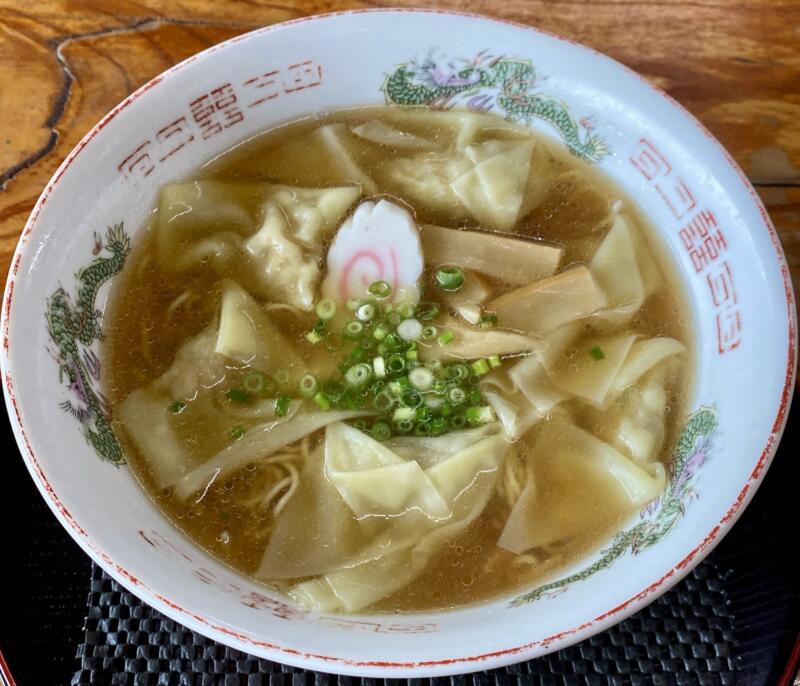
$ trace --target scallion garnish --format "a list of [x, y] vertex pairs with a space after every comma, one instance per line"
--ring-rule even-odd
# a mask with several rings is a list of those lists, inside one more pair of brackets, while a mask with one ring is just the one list
[[420, 321], [414, 318], [410, 318], [402, 321], [397, 327], [396, 331], [398, 336], [405, 341], [416, 341], [423, 335], [423, 327]]
[[372, 283], [368, 288], [368, 293], [378, 298], [386, 298], [391, 294], [392, 288], [388, 281], [380, 280]]
[[446, 266], [437, 270], [436, 275], [436, 279], [437, 283], [441, 289], [447, 292], [453, 292], [457, 291], [463, 286], [464, 280], [464, 272], [460, 267], [454, 266]]
[[324, 298], [318, 302], [315, 309], [317, 315], [324, 320], [330, 320], [335, 316], [337, 308], [336, 303], [330, 298]]
[[352, 387], [361, 387], [367, 384], [372, 375], [372, 369], [370, 365], [365, 363], [360, 363], [349, 368], [345, 374], [345, 378], [348, 385]]
[[372, 334], [375, 339], [379, 341], [383, 340], [389, 333], [389, 329], [385, 326], [380, 324], [373, 329]]
[[394, 410], [392, 417], [393, 422], [399, 422], [405, 420], [412, 420], [415, 415], [414, 408], [408, 407], [399, 407]]
[[299, 388], [301, 395], [308, 398], [313, 398], [319, 390], [320, 385], [318, 380], [313, 374], [306, 374], [300, 379]]
[[430, 422], [425, 421], [423, 422], [418, 422], [414, 427], [414, 434], [417, 436], [426, 436], [430, 435], [431, 431], [431, 427]]
[[305, 339], [314, 346], [323, 340], [323, 338], [317, 330], [313, 330], [305, 334]]
[[445, 330], [438, 338], [440, 346], [444, 347], [450, 344], [455, 338], [455, 336], [453, 332], [449, 330]]
[[291, 401], [290, 396], [284, 394], [279, 396], [276, 400], [275, 407], [275, 415], [278, 417], [283, 417], [287, 414]]
[[289, 383], [290, 377], [289, 371], [285, 369], [278, 369], [275, 374], [275, 379], [279, 385], [284, 386]]
[[494, 417], [494, 413], [491, 406], [486, 405], [482, 406], [471, 406], [467, 409], [465, 414], [467, 422], [471, 425], [475, 426], [487, 423], [493, 421]]
[[462, 388], [457, 386], [450, 389], [447, 394], [448, 400], [454, 405], [458, 405], [462, 404], [466, 401], [467, 397], [466, 391]]
[[428, 302], [421, 303], [417, 311], [417, 318], [422, 321], [431, 321], [439, 315], [440, 309], [436, 303]]
[[408, 377], [411, 385], [419, 391], [424, 392], [430, 390], [434, 382], [434, 375], [427, 367], [416, 367], [409, 372]]
[[589, 351], [590, 356], [596, 361], [599, 361], [605, 358], [605, 354], [600, 347], [595, 345]]
[[390, 374], [397, 374], [403, 371], [406, 365], [406, 360], [404, 355], [399, 353], [391, 354], [386, 361], [386, 366]]
[[353, 320], [347, 323], [344, 328], [343, 333], [344, 337], [353, 340], [360, 338], [363, 334], [364, 330], [364, 325], [362, 322]]
[[373, 359], [373, 373], [377, 379], [381, 379], [385, 378], [387, 374], [386, 369], [385, 361], [382, 356], [378, 356]]
[[490, 364], [488, 360], [484, 359], [480, 359], [475, 361], [471, 363], [471, 368], [473, 372], [476, 376], [482, 376], [486, 374], [490, 371]]
[[485, 329], [489, 328], [493, 328], [497, 326], [498, 320], [497, 316], [493, 314], [484, 314], [481, 318], [479, 322], [479, 327]]
[[375, 439], [380, 441], [387, 440], [391, 435], [391, 428], [387, 422], [383, 421], [378, 421], [373, 424], [371, 431], [372, 434]]
[[426, 326], [423, 330], [421, 335], [422, 340], [429, 341], [433, 340], [437, 337], [438, 333], [437, 327], [433, 326]]
[[318, 392], [313, 398], [315, 402], [321, 409], [325, 411], [329, 410], [331, 406], [331, 402], [329, 398], [322, 392]]
[[328, 322], [324, 319], [320, 318], [315, 322], [314, 326], [314, 330], [322, 336], [326, 335]]
[[187, 404], [183, 401], [177, 400], [168, 405], [168, 411], [174, 414], [179, 414], [183, 412], [187, 408]]
[[229, 430], [229, 435], [236, 440], [241, 439], [245, 435], [246, 431], [244, 427], [240, 425], [237, 425]]
[[374, 305], [370, 303], [366, 303], [358, 307], [356, 311], [356, 315], [357, 319], [363, 322], [369, 322], [374, 318], [376, 313], [376, 309]]
[[226, 396], [229, 401], [242, 404], [248, 402], [250, 399], [250, 395], [242, 389], [238, 388], [231, 388], [226, 392]]
[[351, 298], [347, 300], [346, 306], [350, 310], [355, 311], [362, 303], [362, 301], [356, 298]]
[[375, 395], [372, 401], [373, 406], [378, 412], [382, 413], [386, 412], [395, 405], [395, 398], [388, 390], [384, 390]]
[[267, 389], [268, 383], [270, 380], [267, 375], [260, 371], [252, 371], [246, 375], [242, 383], [245, 391], [251, 394], [255, 395], [264, 393]]
[[502, 365], [502, 360], [499, 356], [495, 355], [488, 358], [488, 362], [491, 368], [496, 368]]

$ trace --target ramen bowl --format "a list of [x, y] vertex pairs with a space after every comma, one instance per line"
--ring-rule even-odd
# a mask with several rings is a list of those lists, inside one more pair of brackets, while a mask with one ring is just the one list
[[[388, 10], [331, 14], [264, 28], [213, 47], [156, 77], [113, 109], [71, 152], [42, 193], [21, 236], [7, 283], [2, 316], [4, 392], [17, 440], [32, 477], [57, 518], [87, 553], [117, 581], [158, 610], [206, 636], [257, 656], [322, 671], [382, 677], [420, 677], [482, 670], [528, 659], [582, 640], [637, 611], [684, 577], [726, 534], [755, 492], [774, 454], [782, 431], [794, 383], [796, 320], [788, 269], [773, 227], [752, 186], [720, 144], [680, 106], [625, 67], [585, 47], [527, 27], [448, 12]], [[161, 187], [258, 132], [287, 121], [338, 107], [385, 104], [488, 111], [531, 127], [601, 169], [634, 198], [658, 230], [684, 281], [696, 343], [695, 380], [664, 494], [641, 511], [599, 550], [544, 583], [515, 595], [452, 611], [399, 615], [331, 615], [311, 613], [209, 557], [178, 531], [152, 502], [115, 450], [101, 389], [102, 318], [110, 281], [119, 269], [127, 241], [144, 227]]]

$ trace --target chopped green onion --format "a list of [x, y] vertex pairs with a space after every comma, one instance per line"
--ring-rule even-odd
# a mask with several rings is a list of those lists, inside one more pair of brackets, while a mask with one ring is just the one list
[[469, 375], [469, 369], [465, 363], [456, 363], [449, 365], [446, 369], [448, 378], [458, 381], [466, 380]]
[[275, 377], [276, 380], [279, 385], [285, 385], [289, 383], [290, 377], [288, 370], [281, 369], [276, 372]]
[[392, 288], [388, 281], [380, 280], [372, 283], [367, 289], [370, 295], [380, 298], [386, 298], [391, 294]]
[[402, 318], [410, 318], [414, 317], [416, 310], [415, 306], [411, 303], [407, 302], [402, 302], [397, 305], [397, 310], [400, 314]]
[[327, 329], [327, 321], [320, 318], [315, 322], [314, 327], [314, 331], [323, 336]]
[[431, 426], [429, 422], [418, 422], [414, 428], [414, 434], [418, 436], [426, 436], [430, 435], [431, 431]]
[[442, 394], [446, 391], [447, 387], [447, 383], [441, 380], [435, 380], [432, 387], [432, 391], [438, 394]]
[[454, 405], [459, 405], [465, 402], [467, 398], [467, 393], [463, 388], [459, 387], [454, 387], [449, 390], [447, 395], [450, 402]]
[[438, 329], [434, 326], [427, 326], [423, 329], [422, 336], [422, 340], [430, 341], [435, 339], [438, 334]]
[[410, 318], [401, 322], [397, 327], [396, 331], [398, 336], [405, 341], [417, 341], [422, 335], [423, 331], [423, 327], [420, 321], [416, 319]]
[[404, 393], [405, 387], [401, 384], [399, 380], [395, 380], [397, 381], [392, 381], [387, 384], [387, 390], [393, 397], [398, 398]]
[[284, 394], [279, 396], [276, 400], [275, 409], [275, 415], [278, 417], [282, 417], [286, 415], [288, 411], [290, 404], [291, 400], [290, 396]]
[[387, 375], [385, 362], [383, 357], [379, 356], [373, 358], [373, 372], [376, 378], [383, 379]]
[[352, 387], [360, 387], [365, 385], [370, 379], [372, 375], [372, 370], [370, 365], [366, 363], [359, 363], [349, 368], [345, 374], [345, 379], [348, 385]]
[[399, 407], [394, 410], [392, 418], [393, 422], [400, 422], [400, 421], [413, 419], [415, 415], [414, 408], [406, 407]]
[[467, 421], [465, 414], [461, 413], [458, 413], [451, 416], [448, 421], [452, 429], [458, 430], [462, 428], [466, 425]]
[[372, 334], [375, 339], [380, 341], [384, 339], [389, 333], [389, 329], [382, 324], [378, 324], [373, 330]]
[[483, 398], [479, 390], [473, 389], [469, 392], [468, 401], [473, 405], [477, 405], [483, 403]]
[[372, 435], [376, 440], [381, 441], [387, 440], [391, 435], [391, 428], [387, 422], [383, 421], [379, 421], [372, 425], [371, 431]]
[[434, 417], [430, 423], [430, 431], [432, 435], [437, 435], [443, 433], [447, 428], [447, 420], [443, 417]]
[[443, 417], [448, 417], [453, 414], [453, 406], [448, 402], [446, 402], [440, 406], [439, 410], [439, 414]]
[[435, 303], [430, 302], [420, 303], [417, 313], [417, 317], [422, 321], [430, 321], [436, 318], [440, 311], [439, 306]]
[[485, 329], [490, 328], [494, 328], [496, 325], [497, 327], [498, 319], [497, 315], [491, 314], [484, 314], [479, 322], [479, 327]]
[[422, 403], [422, 396], [416, 390], [412, 389], [406, 389], [403, 393], [401, 397], [401, 403], [407, 407], [411, 408], [415, 408], [419, 407]]
[[377, 411], [382, 413], [388, 411], [395, 403], [395, 399], [391, 393], [387, 390], [383, 390], [373, 397], [372, 404]]
[[428, 369], [429, 367], [434, 373], [442, 371], [443, 366], [442, 362], [439, 360], [431, 360], [427, 362]]
[[313, 398], [316, 404], [323, 410], [329, 410], [331, 406], [331, 402], [329, 398], [322, 392], [318, 392]]
[[386, 320], [389, 324], [393, 326], [397, 326], [402, 320], [400, 313], [396, 311], [389, 311], [386, 316]]
[[431, 420], [433, 416], [431, 409], [422, 406], [417, 408], [415, 412], [415, 417], [416, 421], [421, 422], [426, 422]]
[[240, 425], [234, 427], [229, 430], [229, 435], [236, 440], [240, 439], [244, 436], [246, 431], [244, 427]]
[[175, 414], [179, 414], [183, 412], [187, 408], [187, 404], [181, 400], [177, 400], [168, 405], [168, 409], [171, 413]]
[[487, 359], [490, 366], [490, 367], [494, 368], [498, 367], [502, 365], [502, 360], [499, 356], [495, 355], [492, 356]]
[[375, 341], [370, 337], [362, 337], [359, 343], [360, 347], [365, 350], [372, 350], [375, 346]]
[[479, 377], [475, 374], [471, 374], [467, 377], [466, 381], [467, 385], [471, 386], [475, 386], [477, 385], [479, 381]]
[[358, 419], [353, 422], [353, 426], [359, 430], [364, 431], [368, 430], [367, 429], [368, 425], [365, 419], [361, 418], [362, 419]]
[[245, 376], [242, 385], [245, 391], [251, 394], [259, 394], [264, 390], [266, 383], [266, 376], [263, 372], [257, 371], [253, 371]]
[[487, 359], [480, 359], [473, 362], [472, 361], [471, 368], [476, 376], [482, 376], [486, 374], [490, 371], [490, 365]]
[[468, 423], [473, 426], [487, 423], [493, 421], [495, 417], [492, 408], [487, 405], [482, 406], [472, 406], [467, 409], [465, 415]]
[[315, 329], [305, 334], [305, 339], [314, 346], [323, 340], [323, 337]]
[[247, 403], [250, 399], [250, 395], [241, 389], [237, 388], [232, 388], [227, 391], [226, 395], [227, 399], [233, 402], [238, 403]]
[[446, 330], [438, 338], [439, 344], [443, 347], [448, 345], [455, 339], [455, 335], [452, 331]]
[[404, 355], [400, 353], [391, 354], [386, 361], [386, 366], [390, 374], [396, 374], [403, 371], [406, 365], [406, 361]]
[[430, 390], [434, 382], [434, 375], [427, 367], [416, 367], [409, 372], [408, 377], [412, 386], [418, 390], [424, 392]]
[[353, 340], [360, 338], [362, 336], [364, 329], [364, 325], [359, 321], [354, 320], [347, 323], [344, 328], [343, 333], [344, 337]]
[[436, 273], [436, 279], [437, 283], [441, 289], [447, 292], [453, 292], [457, 291], [463, 286], [464, 280], [464, 272], [460, 267], [454, 266], [447, 266], [439, 269]]
[[348, 299], [346, 304], [347, 308], [354, 311], [362, 304], [362, 300], [355, 298]]
[[316, 313], [322, 320], [329, 320], [334, 317], [337, 309], [336, 303], [330, 298], [322, 298], [317, 304], [315, 308]]
[[313, 374], [306, 374], [299, 380], [299, 391], [304, 397], [313, 398], [319, 390], [320, 385], [318, 380]]
[[397, 350], [403, 347], [403, 342], [401, 338], [395, 333], [391, 333], [385, 337], [384, 342], [388, 350], [392, 351]]
[[367, 303], [360, 306], [356, 311], [356, 315], [357, 319], [363, 322], [371, 321], [375, 316], [376, 312], [375, 310], [375, 306], [370, 303]]
[[413, 429], [414, 425], [413, 419], [402, 419], [396, 423], [396, 430], [400, 433], [408, 433]]
[[445, 404], [445, 400], [441, 396], [428, 393], [424, 397], [424, 403], [426, 407], [433, 409], [438, 409]]
[[412, 361], [417, 361], [418, 359], [418, 351], [415, 349], [410, 349], [406, 351], [405, 356], [407, 360]]
[[605, 355], [601, 348], [595, 345], [589, 351], [590, 356], [596, 361], [599, 361], [605, 358]]

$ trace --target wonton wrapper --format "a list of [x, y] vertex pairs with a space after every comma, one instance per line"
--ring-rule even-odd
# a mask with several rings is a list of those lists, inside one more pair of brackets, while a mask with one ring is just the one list
[[[318, 611], [357, 611], [395, 592], [421, 573], [439, 543], [461, 531], [482, 512], [493, 490], [496, 474], [507, 450], [502, 436], [483, 427], [427, 440], [437, 445], [424, 470], [415, 459], [406, 459], [355, 428], [337, 424], [326, 431], [324, 460], [317, 454], [301, 474], [301, 486], [278, 519], [258, 574], [267, 579], [318, 577], [294, 586], [289, 592], [299, 603]], [[392, 484], [382, 484], [387, 466], [396, 469]], [[440, 512], [434, 494], [444, 503], [447, 512]], [[400, 496], [389, 492], [391, 486]]]
[[608, 299], [608, 307], [600, 316], [611, 323], [618, 325], [628, 323], [639, 310], [646, 299], [656, 291], [661, 281], [660, 271], [637, 227], [625, 215], [617, 215], [608, 233], [592, 258], [589, 267]]
[[291, 342], [286, 339], [279, 327], [272, 322], [269, 316], [257, 302], [243, 289], [234, 282], [226, 281], [222, 297], [218, 330], [214, 349], [217, 353], [270, 374], [282, 369], [299, 375], [303, 370], [303, 363]]
[[640, 508], [662, 493], [665, 485], [664, 468], [649, 471], [637, 465], [609, 444], [579, 428], [566, 418], [555, 416], [541, 428], [531, 455], [533, 475], [514, 507], [498, 542], [499, 546], [518, 554], [528, 550], [567, 540], [603, 526], [612, 526], [623, 516]]
[[312, 309], [320, 274], [318, 263], [322, 256], [324, 240], [331, 235], [348, 210], [362, 193], [357, 186], [326, 188], [304, 188], [283, 185], [200, 180], [188, 183], [167, 185], [161, 192], [157, 231], [158, 262], [166, 271], [184, 271], [205, 262], [214, 269], [224, 271], [236, 268], [250, 290], [258, 295], [307, 310]]

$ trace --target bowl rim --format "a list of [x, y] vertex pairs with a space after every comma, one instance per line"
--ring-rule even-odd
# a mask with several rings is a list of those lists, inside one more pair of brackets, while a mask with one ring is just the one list
[[[270, 658], [296, 666], [344, 674], [395, 677], [412, 676], [417, 677], [464, 673], [509, 665], [570, 645], [601, 632], [656, 599], [688, 574], [720, 541], [737, 520], [757, 490], [775, 454], [786, 423], [794, 388], [797, 362], [797, 314], [790, 272], [778, 235], [758, 194], [743, 171], [724, 147], [699, 120], [668, 94], [626, 65], [584, 44], [523, 23], [467, 12], [430, 8], [369, 8], [314, 14], [258, 28], [216, 44], [187, 58], [157, 75], [130, 94], [105, 115], [73, 148], [47, 183], [28, 217], [15, 249], [6, 283], [0, 320], [3, 342], [0, 358], [7, 411], [20, 452], [37, 487], [55, 516], [81, 548], [107, 573], [122, 586], [167, 616], [197, 632], [246, 651], [255, 651]], [[614, 64], [636, 78], [678, 111], [718, 148], [728, 165], [736, 172], [759, 212], [774, 249], [776, 261], [781, 273], [787, 310], [787, 359], [779, 406], [766, 443], [740, 492], [722, 517], [689, 553], [661, 577], [620, 604], [573, 628], [542, 639], [489, 653], [420, 661], [355, 660], [329, 655], [308, 653], [234, 631], [159, 594], [104, 553], [71, 514], [56, 494], [35, 454], [23, 424], [16, 398], [9, 354], [9, 331], [14, 282], [28, 238], [35, 226], [39, 214], [62, 177], [89, 142], [122, 111], [169, 76], [197, 61], [237, 43], [277, 30], [311, 21], [323, 21], [342, 16], [400, 14], [433, 14], [466, 18], [509, 26], [549, 37]]]

